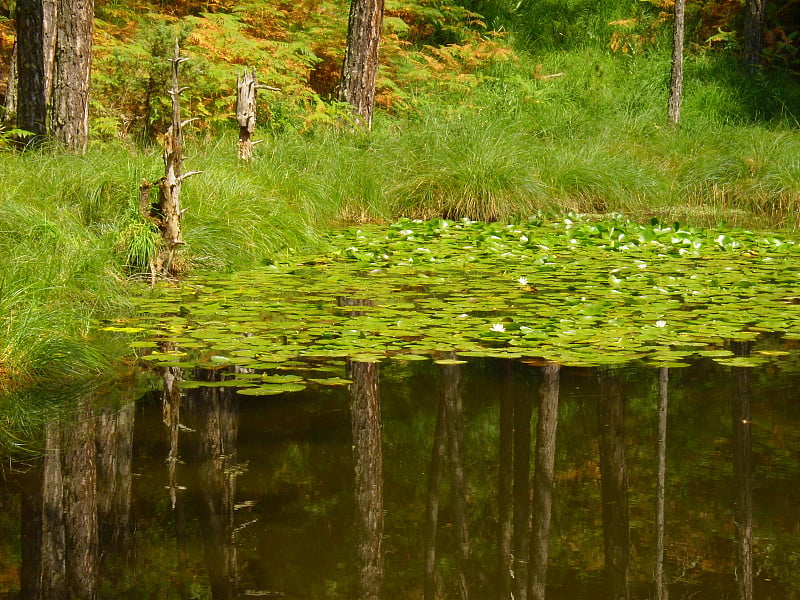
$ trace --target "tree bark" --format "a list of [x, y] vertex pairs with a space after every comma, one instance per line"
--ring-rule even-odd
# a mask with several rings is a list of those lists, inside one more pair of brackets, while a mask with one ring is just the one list
[[552, 511], [552, 497], [553, 493], [560, 379], [560, 367], [557, 363], [543, 367], [545, 379], [541, 389], [537, 426], [533, 487], [532, 525], [530, 541], [529, 595], [532, 600], [545, 600], [547, 566], [549, 554], [549, 540]]
[[376, 82], [379, 60], [379, 49], [384, 8], [384, 0], [352, 0], [350, 10], [347, 43], [343, 65], [340, 93], [340, 100], [349, 103], [352, 107], [357, 123], [369, 129], [372, 124]]
[[5, 112], [3, 116], [3, 122], [10, 127], [16, 126], [17, 120], [17, 107], [18, 69], [17, 65], [18, 61], [18, 50], [19, 46], [16, 40], [13, 45], [9, 69], [9, 74], [7, 84], [6, 95]]
[[17, 38], [17, 69], [18, 79], [17, 126], [40, 137], [47, 134], [47, 109], [48, 99], [45, 80], [45, 12], [43, 0], [18, 0], [16, 10]]
[[767, 0], [747, 0], [745, 8], [744, 39], [744, 43], [745, 61], [749, 72], [753, 75], [757, 73], [761, 65], [761, 54], [763, 49], [764, 39], [764, 30], [766, 14], [766, 8]]
[[671, 126], [675, 127], [679, 124], [682, 95], [685, 27], [685, 0], [675, 0], [674, 9], [673, 41], [671, 71], [671, 76], [670, 93], [668, 107], [668, 121]]
[[360, 362], [349, 362], [350, 377], [353, 381], [351, 388], [351, 425], [355, 462], [356, 530], [357, 548], [359, 561], [358, 600], [380, 600], [383, 583], [384, 571], [383, 540], [384, 523], [383, 508], [383, 485], [380, 399], [378, 391], [378, 371], [376, 363]]
[[52, 102], [52, 132], [55, 140], [71, 152], [84, 153], [88, 142], [88, 120], [92, 49], [93, 18], [94, 0], [58, 0], [58, 13], [56, 21], [56, 36]]

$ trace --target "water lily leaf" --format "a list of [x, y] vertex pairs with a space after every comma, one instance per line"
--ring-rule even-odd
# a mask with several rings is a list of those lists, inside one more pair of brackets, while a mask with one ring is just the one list
[[296, 392], [304, 390], [306, 386], [302, 384], [294, 383], [288, 383], [286, 384], [273, 384], [237, 389], [237, 394], [249, 396], [263, 396], [276, 395], [285, 393]]
[[333, 377], [331, 378], [309, 379], [313, 382], [319, 385], [328, 386], [345, 386], [353, 383], [353, 381], [339, 377]]

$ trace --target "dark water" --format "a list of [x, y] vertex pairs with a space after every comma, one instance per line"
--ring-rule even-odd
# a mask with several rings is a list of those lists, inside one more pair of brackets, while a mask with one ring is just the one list
[[[4, 598], [512, 598], [614, 598], [658, 598], [659, 579], [672, 598], [800, 598], [800, 375], [793, 361], [781, 360], [759, 369], [731, 368], [704, 361], [683, 369], [549, 367], [486, 359], [456, 366], [424, 363], [328, 363], [325, 375], [350, 376], [354, 384], [261, 398], [237, 395], [231, 386], [179, 390], [178, 371], [154, 374], [166, 387], [126, 401], [124, 388], [81, 398], [72, 412], [45, 427], [45, 456], [26, 468], [7, 461], [0, 503], [0, 590]], [[220, 372], [203, 375], [210, 380], [225, 378]]]

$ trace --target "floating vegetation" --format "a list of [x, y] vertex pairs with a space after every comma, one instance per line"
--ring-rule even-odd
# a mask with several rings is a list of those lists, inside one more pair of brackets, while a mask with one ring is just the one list
[[[254, 271], [196, 276], [176, 288], [159, 288], [141, 303], [141, 315], [128, 329], [147, 328], [147, 337], [132, 343], [153, 364], [190, 364], [214, 368], [226, 364], [246, 369], [274, 369], [295, 359], [372, 361], [435, 359], [441, 364], [454, 364], [466, 357], [505, 357], [575, 366], [613, 365], [638, 360], [654, 365], [677, 367], [696, 355], [734, 366], [754, 366], [781, 353], [737, 359], [726, 347], [727, 342], [754, 340], [767, 331], [778, 333], [788, 340], [800, 338], [800, 303], [797, 284], [800, 267], [800, 247], [795, 240], [739, 230], [709, 230], [652, 222], [644, 226], [616, 217], [600, 220], [571, 216], [555, 220], [537, 219], [511, 224], [440, 220], [422, 221], [402, 220], [390, 226], [339, 231], [332, 236], [337, 252], [294, 264], [274, 264]], [[276, 393], [305, 386], [298, 377], [273, 375], [243, 394]], [[150, 350], [144, 342], [164, 343], [168, 351]], [[335, 382], [317, 378], [316, 385], [331, 385]]]

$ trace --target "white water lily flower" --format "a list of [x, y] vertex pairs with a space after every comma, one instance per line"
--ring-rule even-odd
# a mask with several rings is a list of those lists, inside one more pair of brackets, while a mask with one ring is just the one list
[[500, 323], [496, 323], [492, 325], [491, 330], [491, 331], [496, 332], [505, 332], [504, 324]]
[[664, 320], [657, 320], [655, 324], [655, 326], [661, 328], [665, 327], [667, 322]]
[[518, 280], [517, 280], [520, 285], [524, 286], [528, 284], [528, 280], [526, 277], [522, 276], [523, 277], [519, 277]]

